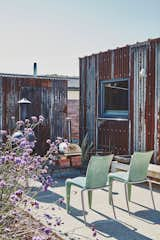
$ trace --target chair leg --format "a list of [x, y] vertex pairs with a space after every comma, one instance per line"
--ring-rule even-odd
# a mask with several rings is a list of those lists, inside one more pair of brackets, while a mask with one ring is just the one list
[[124, 184], [125, 188], [125, 194], [127, 206], [129, 216], [130, 214], [129, 206], [128, 197], [128, 190], [127, 186], [128, 188], [127, 184]]
[[152, 182], [149, 180], [148, 179], [149, 187], [150, 191], [153, 205], [154, 210], [156, 210], [155, 203], [153, 195], [152, 186]]
[[71, 185], [73, 185], [69, 182], [66, 182], [66, 207], [67, 213], [69, 213], [70, 207], [70, 199]]
[[87, 225], [85, 213], [84, 199], [84, 194], [83, 196], [84, 190], [81, 190], [81, 196], [82, 206], [84, 219], [85, 225]]
[[131, 194], [132, 186], [129, 182], [127, 185], [128, 193], [128, 201], [131, 201]]
[[112, 179], [109, 179], [109, 204], [112, 205], [113, 200], [112, 195], [113, 181]]
[[111, 202], [114, 216], [115, 220], [116, 219], [115, 206], [114, 208], [113, 197], [113, 193], [111, 191]]
[[92, 206], [92, 191], [89, 190], [88, 193], [88, 203], [90, 210]]

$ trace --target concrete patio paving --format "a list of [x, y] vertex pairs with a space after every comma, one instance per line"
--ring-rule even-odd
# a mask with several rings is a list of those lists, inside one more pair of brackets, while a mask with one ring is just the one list
[[[87, 222], [91, 225], [86, 227], [84, 224], [82, 209], [80, 198], [80, 192], [78, 188], [74, 187], [72, 188], [71, 201], [71, 213], [67, 214], [65, 207], [65, 200], [61, 205], [57, 205], [58, 198], [65, 198], [65, 189], [64, 185], [65, 179], [71, 175], [71, 177], [79, 175], [78, 170], [67, 174], [62, 173], [60, 177], [57, 176], [54, 180], [58, 181], [56, 187], [47, 189], [48, 191], [39, 193], [36, 197], [40, 204], [40, 208], [38, 210], [34, 209], [32, 211], [33, 216], [37, 219], [40, 219], [44, 224], [48, 223], [48, 226], [52, 228], [65, 239], [86, 240], [94, 239], [98, 240], [102, 240], [106, 239], [111, 240], [151, 240], [149, 239], [160, 240], [160, 185], [153, 185], [153, 192], [156, 206], [156, 210], [153, 210], [150, 193], [147, 185], [133, 186], [132, 202], [130, 204], [131, 216], [128, 215], [126, 205], [124, 193], [124, 188], [123, 184], [115, 182], [113, 186], [115, 208], [116, 212], [117, 220], [115, 220], [111, 207], [108, 202], [108, 190], [98, 190], [93, 193], [93, 209], [88, 210], [87, 194], [86, 199]], [[56, 220], [60, 217], [63, 223], [55, 227]], [[96, 236], [94, 237], [90, 226], [94, 226], [96, 230]]]

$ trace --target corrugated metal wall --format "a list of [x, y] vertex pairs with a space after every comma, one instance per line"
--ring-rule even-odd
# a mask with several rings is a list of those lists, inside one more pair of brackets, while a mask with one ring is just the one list
[[37, 78], [27, 77], [6, 76], [0, 75], [0, 91], [2, 91], [1, 99], [0, 104], [0, 118], [2, 122], [2, 129], [12, 129], [12, 122], [11, 117], [14, 115], [17, 121], [19, 118], [19, 109], [18, 100], [24, 97], [30, 100], [31, 102], [28, 107], [28, 117], [35, 116], [43, 115], [45, 118], [45, 124], [40, 130], [41, 133], [39, 137], [38, 141], [44, 144], [47, 138], [51, 136], [52, 139], [54, 139], [58, 136], [65, 136], [65, 119], [67, 115], [67, 81], [63, 80], [46, 79], [35, 77]]
[[92, 56], [81, 59], [81, 68], [80, 72], [81, 74], [80, 89], [81, 87], [80, 96], [80, 132], [81, 134], [80, 141], [81, 143], [86, 133], [88, 132], [89, 136], [89, 140], [92, 141], [95, 146], [96, 142], [96, 125], [97, 105], [97, 100], [96, 102], [97, 94], [97, 82], [98, 72], [97, 57], [96, 55], [92, 55]]
[[[107, 150], [111, 149], [114, 153], [121, 154], [131, 153], [135, 151], [143, 151], [153, 149], [155, 149], [155, 155], [154, 160], [156, 163], [160, 163], [160, 119], [160, 39], [154, 39], [142, 43], [138, 43], [134, 45], [119, 48], [80, 59], [80, 98], [81, 108], [83, 113], [80, 116], [80, 138], [84, 138], [84, 132], [88, 132], [91, 138], [94, 142], [96, 148], [102, 147]], [[128, 119], [118, 121], [118, 119], [107, 119], [97, 114], [97, 108], [100, 109], [100, 101], [101, 91], [99, 86], [101, 82], [111, 80], [117, 80], [120, 79], [128, 79], [129, 87], [129, 100]], [[95, 82], [95, 87], [92, 91], [93, 95], [91, 99], [87, 88], [91, 87], [91, 80]], [[92, 121], [97, 122], [96, 129], [89, 130], [89, 124]], [[90, 110], [90, 106], [95, 107], [95, 111], [91, 110], [94, 115], [86, 115]], [[140, 72], [144, 68], [145, 76], [140, 76]], [[95, 58], [99, 67], [96, 68], [94, 62]], [[93, 72], [97, 75], [92, 74]], [[120, 134], [124, 133], [123, 136]]]
[[137, 151], [139, 150], [144, 151], [146, 148], [146, 124], [145, 119], [146, 89], [146, 76], [142, 77], [141, 78], [140, 73], [141, 69], [146, 69], [146, 62], [147, 48], [146, 43], [143, 47], [143, 45], [139, 47], [138, 46], [134, 47], [131, 49], [133, 56], [133, 63], [132, 67], [134, 68], [133, 73], [134, 77], [130, 80], [134, 82], [134, 88], [132, 89], [134, 98], [132, 99], [133, 101], [133, 107], [132, 112], [133, 110], [133, 116], [132, 114], [133, 119], [131, 118], [133, 129], [133, 140], [134, 144], [133, 149]]
[[155, 161], [157, 158], [157, 160], [160, 164], [160, 41], [157, 41], [155, 44], [155, 117], [154, 122], [155, 126], [154, 137], [154, 148], [156, 152], [155, 155]]
[[73, 99], [75, 100], [68, 100], [68, 105], [67, 105], [68, 107], [67, 112], [68, 116], [71, 120], [71, 132], [72, 136], [71, 134], [72, 139], [74, 142], [78, 142], [79, 140], [79, 100]]
[[[128, 151], [129, 145], [128, 147], [129, 135], [129, 128], [128, 130], [129, 121], [124, 120], [118, 121], [115, 119], [109, 120], [111, 119], [103, 119], [99, 116], [97, 119], [98, 123], [97, 127], [98, 135], [97, 148], [102, 148], [106, 150], [107, 151], [111, 151], [118, 154], [126, 154]], [[114, 50], [110, 50], [106, 52], [98, 54], [99, 64], [99, 84], [105, 80], [110, 80], [125, 79], [129, 78], [129, 47], [127, 46], [123, 48], [118, 48]], [[101, 95], [100, 91], [98, 95]], [[97, 103], [99, 100], [98, 99], [97, 97]]]
[[[80, 108], [79, 112], [80, 114], [79, 125], [80, 139], [80, 143], [81, 143], [86, 133], [86, 75], [87, 71], [86, 66], [86, 62], [87, 58], [86, 57], [82, 59], [80, 59], [80, 70], [79, 68], [80, 74]], [[94, 80], [95, 82], [95, 79]], [[95, 93], [94, 94], [95, 96]]]

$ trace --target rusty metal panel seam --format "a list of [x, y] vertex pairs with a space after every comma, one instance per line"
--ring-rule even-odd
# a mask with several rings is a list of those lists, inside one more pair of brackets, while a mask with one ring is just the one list
[[[159, 135], [158, 137], [159, 131], [159, 125], [158, 123], [160, 119], [159, 120], [160, 106], [160, 44], [156, 44], [155, 61], [155, 123], [154, 140], [154, 148], [155, 152], [154, 161], [158, 160], [157, 159], [157, 154], [159, 155]], [[159, 161], [159, 156], [158, 158]]]

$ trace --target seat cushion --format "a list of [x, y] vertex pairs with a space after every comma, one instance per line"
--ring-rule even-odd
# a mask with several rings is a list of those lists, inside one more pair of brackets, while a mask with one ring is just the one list
[[86, 177], [75, 177], [77, 178], [70, 179], [70, 178], [66, 180], [66, 184], [69, 183], [76, 186], [81, 188], [85, 188], [86, 184]]
[[108, 176], [109, 182], [111, 180], [115, 180], [123, 182], [128, 182], [128, 172], [119, 171], [119, 172], [110, 173]]

